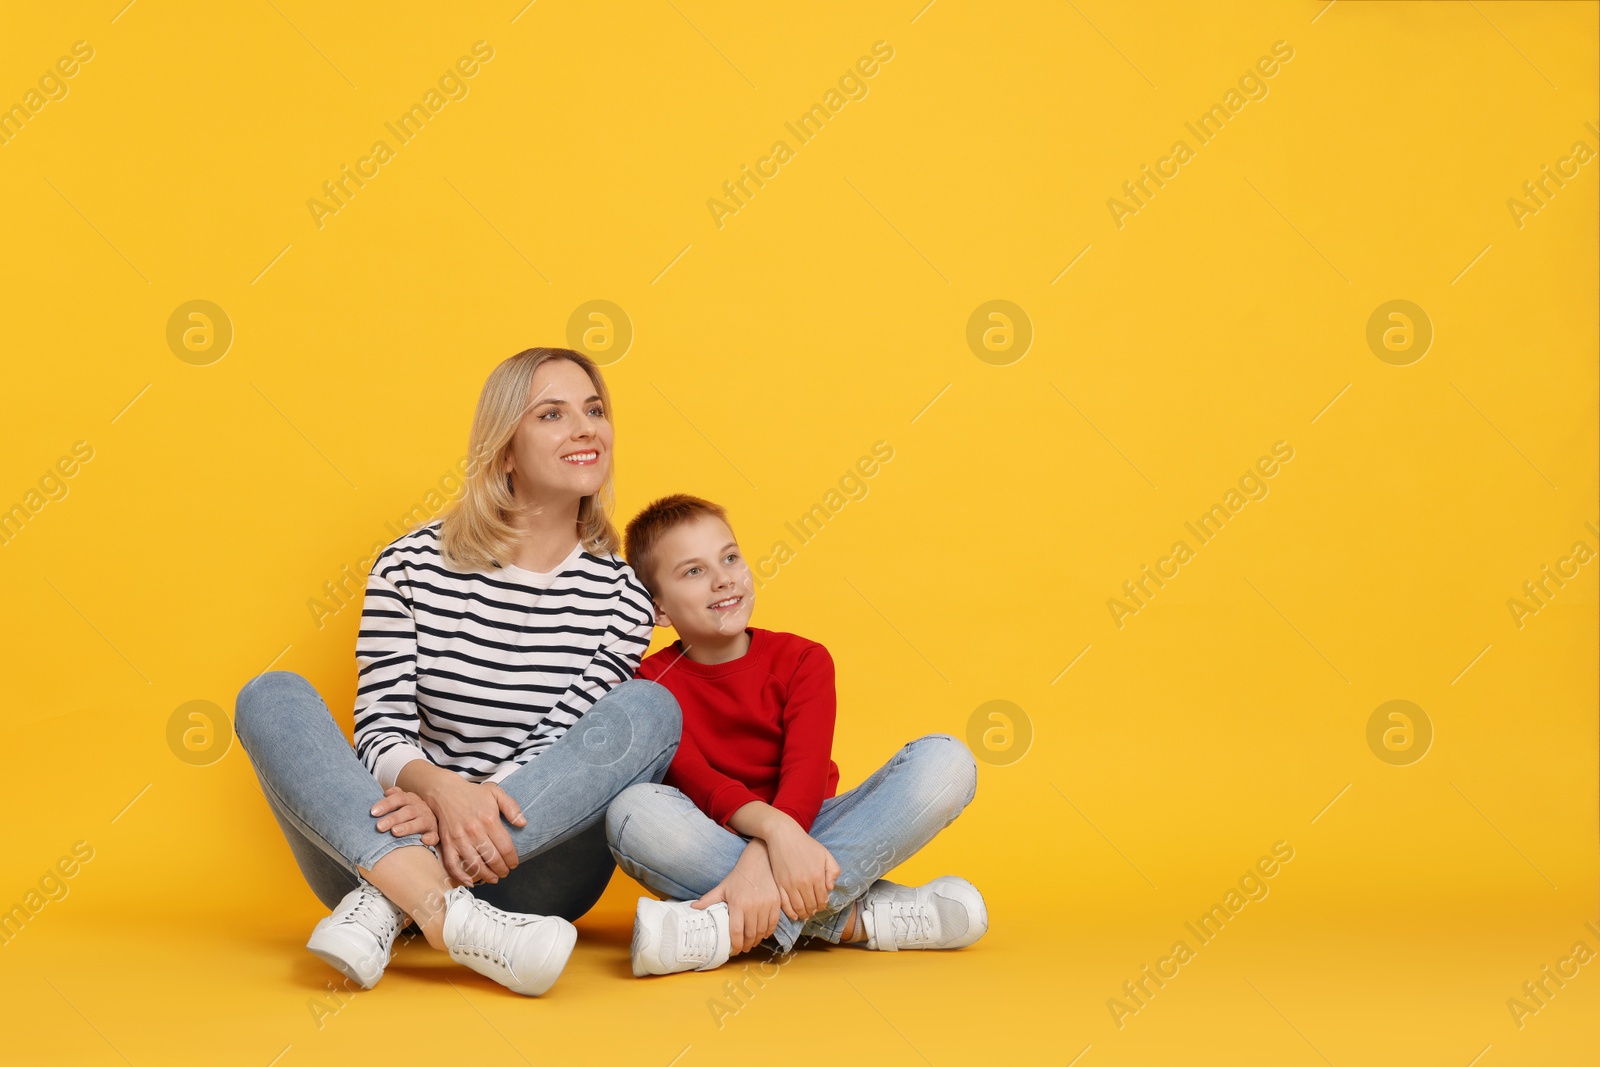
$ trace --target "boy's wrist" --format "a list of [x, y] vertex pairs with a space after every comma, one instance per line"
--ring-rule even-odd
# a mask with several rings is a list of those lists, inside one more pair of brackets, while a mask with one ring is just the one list
[[770, 855], [764, 842], [759, 838], [752, 838], [746, 845], [739, 859], [736, 863], [736, 867], [741, 867], [753, 871], [770, 870]]
[[765, 842], [784, 837], [798, 827], [798, 823], [781, 810], [764, 805], [765, 810], [760, 812], [757, 820], [755, 837]]
[[782, 833], [785, 823], [793, 823], [792, 819], [784, 813], [763, 802], [752, 801], [738, 808], [728, 819], [725, 825], [743, 835], [754, 839], [765, 840]]

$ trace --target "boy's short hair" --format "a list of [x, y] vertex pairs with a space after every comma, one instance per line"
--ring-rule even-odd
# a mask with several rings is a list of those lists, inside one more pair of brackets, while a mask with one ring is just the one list
[[674, 494], [652, 501], [627, 524], [625, 534], [625, 558], [652, 597], [657, 595], [659, 584], [655, 571], [661, 561], [657, 557], [657, 549], [661, 540], [670, 530], [701, 517], [715, 517], [731, 527], [724, 507], [689, 494]]

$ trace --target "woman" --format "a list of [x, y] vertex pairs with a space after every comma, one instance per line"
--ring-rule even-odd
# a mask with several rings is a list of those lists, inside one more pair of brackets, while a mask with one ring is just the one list
[[354, 752], [313, 687], [293, 672], [269, 672], [248, 683], [238, 696], [235, 727], [305, 878], [332, 914], [318, 923], [307, 947], [367, 989], [380, 978], [407, 915], [435, 948], [519, 993], [538, 996], [556, 980], [576, 940], [571, 922], [596, 902], [614, 870], [603, 821], [609, 801], [631, 784], [660, 781], [678, 744], [680, 709], [665, 687], [632, 678], [650, 639], [654, 615], [649, 596], [617, 553], [621, 542], [605, 511], [612, 495], [610, 397], [596, 365], [573, 350], [534, 347], [499, 364], [486, 383], [472, 424], [465, 494], [443, 518], [395, 540], [375, 561], [368, 581], [359, 637]]

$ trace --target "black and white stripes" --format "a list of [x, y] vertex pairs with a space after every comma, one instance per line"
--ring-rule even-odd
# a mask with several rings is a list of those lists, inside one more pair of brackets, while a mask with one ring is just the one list
[[654, 614], [649, 596], [628, 565], [615, 555], [595, 556], [580, 545], [550, 572], [537, 573], [510, 566], [491, 571], [460, 572], [445, 567], [439, 544], [438, 521], [395, 540], [375, 561], [367, 584], [357, 648], [359, 679], [355, 710], [355, 751], [386, 789], [409, 761], [421, 757], [475, 782], [498, 781], [557, 741], [607, 691], [632, 677], [651, 638]]

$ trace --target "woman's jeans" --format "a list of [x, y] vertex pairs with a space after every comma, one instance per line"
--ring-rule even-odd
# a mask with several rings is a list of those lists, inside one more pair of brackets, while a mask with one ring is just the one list
[[[682, 724], [677, 703], [664, 685], [631, 679], [608, 692], [550, 748], [500, 781], [499, 786], [520, 805], [527, 822], [522, 828], [505, 824], [520, 864], [496, 884], [474, 886], [473, 895], [505, 910], [576, 919], [596, 903], [615, 869], [604, 834], [604, 814], [613, 799], [630, 785], [660, 781], [676, 749]], [[242, 688], [236, 705], [235, 729], [304, 877], [323, 904], [331, 909], [358, 883], [357, 868], [369, 870], [394, 848], [422, 845], [420, 836], [379, 832], [370, 810], [383, 796], [383, 790], [353, 750], [315, 689], [296, 673], [277, 671], [261, 675]]]
[[[912, 741], [859, 786], [824, 801], [808, 833], [835, 856], [841, 871], [823, 910], [805, 922], [781, 916], [774, 935], [781, 951], [787, 954], [801, 935], [838, 943], [852, 904], [877, 880], [926, 845], [972, 801], [976, 788], [976, 764], [965, 744], [950, 735], [934, 734]], [[733, 869], [749, 839], [718, 825], [675, 787], [646, 783], [627, 788], [611, 805], [605, 820], [609, 845], [619, 867], [642, 884], [668, 900], [695, 900], [716, 887]]]

